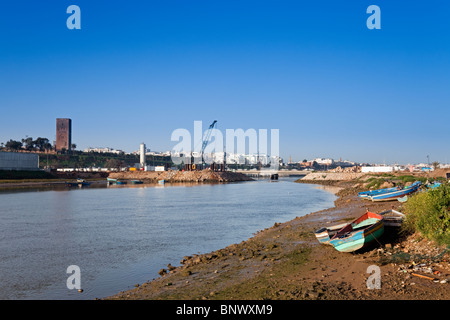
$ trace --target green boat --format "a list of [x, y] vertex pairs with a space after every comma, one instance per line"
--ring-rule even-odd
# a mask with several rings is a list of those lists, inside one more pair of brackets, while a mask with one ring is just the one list
[[131, 183], [134, 184], [143, 184], [143, 181], [137, 180], [131, 180]]
[[329, 242], [335, 249], [341, 252], [352, 252], [366, 247], [379, 239], [384, 233], [384, 220], [382, 215], [370, 212], [366, 212], [366, 213], [343, 228], [330, 239]]

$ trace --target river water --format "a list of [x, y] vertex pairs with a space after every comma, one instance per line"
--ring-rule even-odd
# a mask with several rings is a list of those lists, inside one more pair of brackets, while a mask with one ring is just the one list
[[[40, 190], [0, 191], [0, 299], [88, 299], [101, 298], [112, 295], [158, 277], [158, 271], [169, 263], [177, 267], [183, 256], [214, 251], [250, 238], [257, 231], [271, 226], [276, 222], [285, 222], [297, 217], [333, 206], [336, 195], [312, 185], [294, 183], [295, 178], [283, 178], [278, 181], [262, 180], [225, 184], [194, 184], [122, 186], [50, 189]], [[73, 275], [66, 270], [73, 265], [79, 266], [82, 293], [67, 287], [67, 279]]]

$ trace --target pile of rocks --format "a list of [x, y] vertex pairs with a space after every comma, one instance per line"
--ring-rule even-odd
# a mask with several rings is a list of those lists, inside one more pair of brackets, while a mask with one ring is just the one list
[[312, 172], [307, 175], [301, 179], [299, 180], [308, 181], [349, 181], [357, 179], [362, 177], [366, 175], [366, 173], [356, 172]]
[[226, 182], [249, 181], [253, 180], [244, 174], [233, 172], [217, 172], [210, 169], [204, 169], [206, 170], [186, 171], [175, 171], [171, 170], [158, 172], [154, 171], [136, 171], [112, 173], [108, 176], [111, 178], [118, 179], [137, 179], [155, 182], [159, 180], [164, 180], [167, 182]]
[[329, 172], [333, 172], [352, 173], [357, 173], [361, 172], [361, 167], [358, 166], [346, 167], [343, 168], [339, 166], [334, 169], [329, 170]]

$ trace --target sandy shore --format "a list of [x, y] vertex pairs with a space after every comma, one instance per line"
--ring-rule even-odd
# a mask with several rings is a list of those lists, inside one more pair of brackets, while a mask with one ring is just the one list
[[[379, 212], [393, 207], [401, 211], [400, 202], [374, 203], [359, 199], [357, 195], [358, 190], [350, 183], [344, 182], [325, 183], [340, 189], [334, 189], [338, 196], [333, 208], [317, 212], [283, 223], [277, 223], [272, 227], [256, 232], [253, 237], [247, 240], [207, 254], [187, 256], [182, 259], [179, 266], [161, 266], [160, 277], [143, 284], [136, 284], [134, 289], [122, 292], [104, 299], [130, 300], [134, 299], [169, 300], [212, 300], [283, 299], [306, 300], [395, 300], [450, 299], [449, 280], [450, 276], [449, 251], [415, 235], [401, 235], [395, 232], [386, 232], [378, 244], [366, 251], [354, 253], [340, 253], [330, 246], [320, 245], [312, 232], [320, 227], [350, 221], [364, 213], [368, 209], [373, 212]], [[381, 289], [368, 289], [367, 282], [369, 277], [368, 266], [379, 266], [381, 273]]]

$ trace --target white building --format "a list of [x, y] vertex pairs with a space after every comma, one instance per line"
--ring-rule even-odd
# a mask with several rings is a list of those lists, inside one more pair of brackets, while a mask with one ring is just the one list
[[108, 147], [104, 148], [93, 148], [89, 147], [89, 148], [84, 149], [84, 152], [90, 152], [105, 153], [122, 154], [125, 152], [121, 150], [116, 150]]
[[333, 159], [325, 158], [317, 158], [313, 160], [311, 160], [311, 162], [315, 162], [320, 165], [331, 165], [335, 162], [334, 161]]
[[370, 173], [368, 172], [377, 173], [384, 173], [398, 171], [400, 170], [400, 167], [396, 166], [374, 166], [372, 167], [368, 166], [364, 166], [362, 167], [361, 168], [361, 172], [364, 173]]

